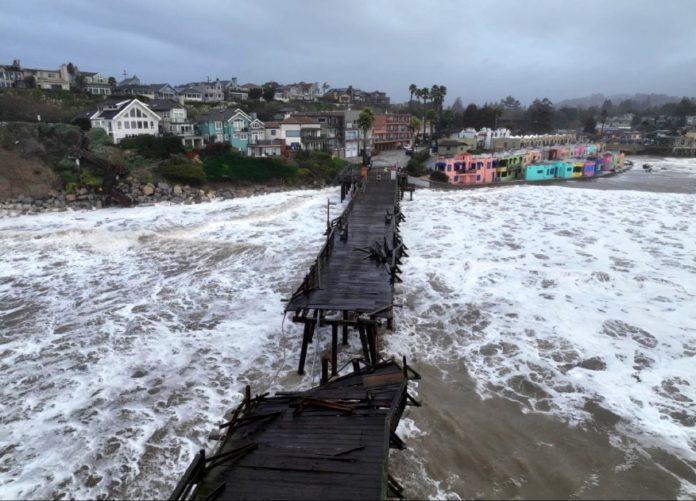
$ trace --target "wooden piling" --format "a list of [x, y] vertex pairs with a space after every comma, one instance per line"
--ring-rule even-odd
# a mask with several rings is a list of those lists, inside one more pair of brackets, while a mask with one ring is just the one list
[[331, 370], [332, 376], [336, 376], [338, 373], [338, 366], [337, 368], [338, 362], [337, 360], [338, 356], [337, 354], [338, 350], [338, 327], [336, 324], [332, 324], [332, 339], [331, 362]]

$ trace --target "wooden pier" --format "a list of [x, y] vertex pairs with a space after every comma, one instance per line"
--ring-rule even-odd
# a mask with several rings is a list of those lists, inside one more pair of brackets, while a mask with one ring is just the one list
[[406, 405], [421, 405], [408, 394], [407, 380], [419, 378], [418, 374], [407, 366], [405, 358], [401, 366], [392, 361], [360, 368], [356, 359], [353, 372], [306, 391], [277, 393], [274, 397], [263, 395], [251, 396], [250, 387], [246, 388], [244, 401], [232, 412], [229, 421], [219, 426], [225, 433], [216, 452], [208, 457], [202, 449], [196, 456], [177, 486], [170, 499], [175, 500], [260, 499], [384, 499], [388, 497], [402, 497], [402, 488], [388, 473], [388, 448], [403, 448], [403, 443], [396, 433], [397, 425]]
[[399, 233], [399, 224], [404, 218], [400, 208], [406, 178], [394, 169], [388, 168], [365, 169], [358, 175], [354, 168], [345, 174], [341, 189], [342, 197], [349, 197], [350, 201], [340, 216], [327, 224], [327, 239], [302, 283], [287, 304], [286, 311], [294, 313], [292, 320], [304, 324], [298, 373], [303, 374], [308, 348], [317, 330], [324, 325], [332, 328], [332, 374], [336, 374], [339, 327], [341, 331], [342, 344], [348, 344], [349, 331], [357, 332], [363, 349], [363, 358], [368, 365], [377, 363], [379, 359], [379, 329], [383, 321], [389, 329], [393, 327], [393, 284], [399, 281], [401, 259], [406, 256], [406, 250]]
[[[243, 402], [226, 416], [226, 421], [211, 438], [220, 440], [216, 451], [209, 456], [201, 449], [171, 495], [172, 500], [261, 499], [381, 499], [403, 496], [403, 490], [388, 472], [389, 449], [405, 446], [395, 431], [406, 405], [420, 405], [408, 392], [408, 380], [421, 378], [403, 359], [401, 366], [392, 360], [386, 361], [379, 354], [379, 329], [393, 326], [393, 286], [399, 279], [401, 259], [407, 251], [399, 235], [399, 224], [403, 218], [399, 205], [404, 192], [410, 190], [405, 177], [392, 168], [362, 169], [352, 168], [344, 172], [341, 187], [342, 200], [350, 199], [341, 215], [331, 221], [327, 216], [326, 241], [302, 283], [288, 302], [286, 312], [293, 312], [293, 320], [303, 324], [303, 338], [298, 373], [303, 374], [309, 344], [322, 326], [331, 327], [332, 347], [330, 357], [321, 357], [321, 384], [307, 391], [279, 393], [272, 397], [267, 394], [252, 396], [250, 387], [246, 386]], [[338, 368], [338, 339], [340, 329], [343, 345], [348, 344], [350, 332], [358, 333], [362, 348], [362, 358], [352, 358], [345, 367]], [[352, 364], [352, 372], [344, 373]]]

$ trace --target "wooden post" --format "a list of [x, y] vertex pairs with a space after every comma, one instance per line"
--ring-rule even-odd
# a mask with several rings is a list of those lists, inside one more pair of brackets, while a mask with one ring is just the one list
[[377, 345], [376, 324], [373, 324], [366, 327], [366, 331], [368, 343], [370, 354], [371, 365], [376, 365], [378, 360], [377, 349]]
[[368, 365], [372, 365], [370, 358], [370, 352], [366, 335], [365, 328], [362, 324], [358, 328], [363, 352], [363, 356], [365, 361]]
[[402, 366], [404, 378], [407, 379], [408, 379], [408, 372], [407, 359], [405, 355], [402, 358], [402, 362], [403, 368]]
[[308, 346], [310, 339], [311, 334], [310, 330], [312, 326], [311, 322], [305, 322], [304, 329], [302, 345], [301, 349], [299, 365], [298, 370], [298, 375], [304, 375], [305, 371], [304, 370]]
[[251, 407], [251, 392], [250, 385], [246, 385], [245, 390], [245, 408], [248, 413]]
[[348, 344], [348, 330], [349, 328], [347, 324], [348, 317], [348, 313], [347, 311], [343, 311], [343, 319], [344, 323], [342, 327], [342, 344], [345, 346], [349, 345]]
[[338, 360], [337, 362], [338, 339], [338, 325], [334, 323], [332, 326], [332, 342], [331, 363], [332, 367], [331, 370], [332, 376], [337, 376], [337, 366]]
[[328, 381], [328, 366], [329, 362], [328, 358], [324, 356], [323, 358], [322, 356], [321, 367], [321, 379], [320, 384], [326, 384]]

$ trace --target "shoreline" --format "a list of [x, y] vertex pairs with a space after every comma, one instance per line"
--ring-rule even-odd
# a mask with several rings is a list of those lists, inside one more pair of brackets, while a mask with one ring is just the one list
[[0, 219], [48, 213], [83, 211], [90, 211], [108, 208], [128, 208], [152, 206], [159, 203], [168, 202], [173, 205], [195, 205], [220, 200], [226, 200], [299, 190], [318, 190], [330, 185], [323, 182], [299, 185], [252, 185], [246, 186], [218, 184], [201, 188], [163, 182], [145, 184], [133, 183], [126, 188], [122, 185], [120, 189], [132, 199], [132, 204], [128, 206], [112, 203], [108, 205], [104, 203], [105, 195], [82, 188], [73, 193], [68, 193], [63, 190], [53, 192], [47, 197], [36, 198], [23, 195], [13, 198], [0, 200]]

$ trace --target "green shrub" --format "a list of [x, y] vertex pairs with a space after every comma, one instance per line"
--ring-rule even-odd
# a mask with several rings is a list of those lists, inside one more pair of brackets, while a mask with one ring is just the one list
[[123, 139], [119, 144], [123, 149], [132, 149], [136, 150], [138, 154], [146, 158], [155, 159], [168, 159], [171, 154], [184, 153], [185, 150], [179, 138], [172, 136], [163, 136], [159, 137], [145, 134]]
[[291, 181], [296, 177], [298, 169], [275, 158], [263, 158], [247, 157], [235, 152], [228, 152], [222, 155], [205, 158], [203, 167], [208, 181], [228, 181], [246, 183], [260, 183], [278, 180]]
[[161, 164], [157, 169], [158, 174], [171, 181], [194, 185], [200, 185], [206, 182], [206, 174], [201, 166], [197, 164], [175, 163]]
[[422, 162], [420, 162], [412, 158], [409, 161], [406, 166], [406, 170], [408, 174], [412, 176], [417, 177], [421, 176], [425, 174], [426, 170]]
[[430, 158], [430, 154], [428, 149], [426, 147], [426, 149], [418, 151], [414, 151], [412, 156], [411, 159], [422, 163], [429, 159]]
[[444, 173], [437, 171], [435, 171], [430, 174], [430, 179], [433, 181], [447, 183], [449, 180], [448, 176]]
[[103, 151], [104, 147], [107, 146], [112, 145], [113, 143], [111, 138], [104, 129], [98, 127], [93, 129], [88, 130], [85, 134], [88, 140], [89, 144], [89, 149], [95, 152], [99, 152]]
[[101, 187], [104, 180], [89, 169], [85, 169], [81, 174], [80, 178], [80, 182], [85, 186], [89, 186], [94, 188]]

